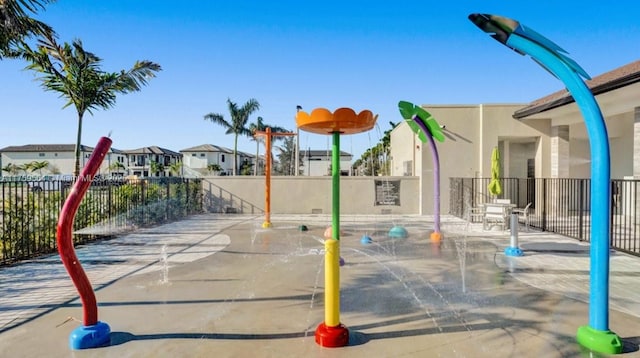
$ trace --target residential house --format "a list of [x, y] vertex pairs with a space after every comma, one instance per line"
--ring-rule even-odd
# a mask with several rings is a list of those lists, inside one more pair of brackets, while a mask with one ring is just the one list
[[125, 152], [122, 150], [111, 148], [105, 157], [98, 173], [102, 175], [125, 176], [128, 174], [127, 156]]
[[[449, 203], [449, 177], [489, 177], [491, 172], [491, 151], [497, 146], [501, 155], [501, 176], [515, 178], [590, 178], [591, 155], [588, 136], [583, 117], [572, 96], [564, 89], [527, 104], [421, 105], [444, 127], [445, 141], [436, 143], [439, 155], [440, 167], [442, 212], [447, 212]], [[640, 61], [636, 61], [586, 81], [600, 107], [608, 132], [611, 157], [611, 179], [640, 178]], [[429, 213], [432, 206], [433, 161], [429, 146], [418, 139], [409, 128], [405, 121], [391, 131], [391, 174], [398, 176], [406, 175], [421, 176], [421, 213]]]
[[[313, 150], [310, 149], [306, 150], [301, 150], [300, 154], [301, 160], [300, 158], [301, 175], [306, 176], [326, 176], [331, 175], [332, 151], [330, 150]], [[353, 156], [349, 153], [340, 150], [340, 171], [341, 175], [346, 176], [351, 175], [351, 163]]]
[[[210, 144], [203, 144], [197, 146], [179, 150], [183, 154], [184, 166], [191, 169], [202, 175], [208, 175], [213, 173], [211, 169], [213, 165], [218, 166], [220, 169], [217, 174], [226, 175], [233, 175], [233, 150], [228, 148], [223, 147]], [[248, 163], [253, 167], [256, 162], [256, 156], [248, 153], [237, 151], [238, 158], [237, 162], [239, 174], [241, 168]], [[263, 164], [264, 158], [260, 157], [260, 164]]]
[[[41, 162], [45, 161], [49, 164], [39, 172], [33, 173], [17, 173], [20, 174], [73, 174], [75, 163], [75, 145], [71, 144], [29, 144], [20, 146], [10, 146], [0, 149], [0, 165], [4, 168], [11, 164], [18, 166], [22, 166], [35, 161]], [[126, 172], [126, 155], [120, 150], [111, 148], [99, 170], [100, 174], [112, 173], [123, 174]], [[82, 145], [80, 149], [80, 167], [83, 168], [93, 151], [93, 147]], [[117, 162], [122, 163], [123, 167], [116, 169], [111, 164]], [[0, 175], [8, 176], [12, 174], [4, 171]]]
[[[182, 154], [163, 148], [156, 146], [150, 146], [131, 150], [124, 151], [128, 159], [128, 164], [129, 174], [141, 177], [146, 177], [153, 176], [157, 177], [172, 176], [176, 175], [172, 171], [172, 165], [174, 168], [177, 164], [182, 162]], [[181, 173], [176, 174], [180, 176]]]

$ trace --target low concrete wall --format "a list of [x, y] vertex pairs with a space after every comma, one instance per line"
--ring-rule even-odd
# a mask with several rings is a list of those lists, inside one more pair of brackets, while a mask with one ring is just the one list
[[[340, 194], [341, 214], [419, 214], [419, 177], [340, 177]], [[209, 212], [256, 214], [265, 213], [265, 176], [213, 176], [203, 178], [204, 209]], [[324, 177], [304, 177], [276, 176], [271, 178], [271, 214], [303, 214], [320, 213], [327, 214], [332, 212], [332, 178], [328, 176]], [[381, 189], [392, 187], [392, 196], [381, 196]]]

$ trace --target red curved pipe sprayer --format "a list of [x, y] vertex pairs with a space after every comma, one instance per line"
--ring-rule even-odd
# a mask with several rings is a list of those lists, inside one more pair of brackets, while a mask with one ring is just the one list
[[81, 298], [83, 309], [83, 323], [85, 327], [80, 327], [71, 334], [70, 341], [71, 348], [77, 349], [92, 348], [105, 344], [109, 337], [110, 331], [107, 324], [98, 321], [97, 305], [94, 291], [89, 280], [76, 255], [72, 239], [72, 231], [74, 219], [80, 204], [112, 143], [110, 138], [102, 137], [99, 141], [87, 163], [76, 180], [62, 208], [57, 227], [57, 241], [58, 249], [61, 259]]

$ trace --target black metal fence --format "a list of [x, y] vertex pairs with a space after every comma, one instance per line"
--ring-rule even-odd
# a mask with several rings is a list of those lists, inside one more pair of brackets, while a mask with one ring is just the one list
[[[525, 179], [517, 178], [501, 178], [503, 192], [497, 198], [510, 199], [517, 207], [524, 208], [528, 203], [532, 203], [529, 210], [529, 223], [532, 227], [585, 241], [590, 241], [591, 205], [590, 179], [572, 179], [538, 178]], [[611, 224], [610, 241], [611, 248], [640, 256], [640, 180], [611, 180], [611, 201], [610, 220]], [[450, 214], [463, 218], [471, 218], [471, 209], [479, 207], [484, 203], [492, 201], [494, 197], [490, 196], [487, 187], [491, 178], [450, 178]]]
[[[81, 203], [74, 220], [74, 242], [78, 244], [104, 237], [130, 231], [138, 227], [145, 227], [175, 220], [202, 211], [202, 185], [200, 179], [166, 178], [150, 178], [130, 181], [118, 180], [106, 180], [94, 181]], [[56, 236], [56, 227], [61, 209], [73, 183], [61, 180], [11, 180], [0, 178], [0, 199], [2, 203], [0, 207], [0, 265], [57, 251]]]

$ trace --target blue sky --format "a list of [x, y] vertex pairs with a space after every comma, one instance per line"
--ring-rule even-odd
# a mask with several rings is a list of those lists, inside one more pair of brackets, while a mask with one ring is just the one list
[[[368, 109], [379, 115], [378, 126], [370, 132], [343, 137], [340, 148], [357, 156], [378, 142], [391, 121], [399, 123], [398, 100], [423, 104], [527, 103], [563, 88], [561, 83], [529, 59], [510, 51], [474, 26], [466, 17], [471, 13], [480, 12], [512, 17], [562, 46], [592, 77], [639, 59], [640, 27], [635, 0], [569, 2], [553, 0], [529, 1], [382, 1], [346, 0], [298, 1], [289, 0], [255, 1], [145, 0], [111, 1], [59, 0], [37, 16], [55, 28], [62, 43], [81, 38], [85, 48], [102, 58], [104, 71], [127, 69], [137, 60], [147, 59], [159, 63], [164, 70], [140, 92], [119, 96], [115, 107], [85, 116], [82, 144], [93, 146], [100, 137], [112, 131], [113, 147], [127, 150], [155, 144], [176, 151], [196, 145], [210, 143], [233, 148], [233, 135], [225, 135], [222, 127], [203, 120], [205, 113], [216, 112], [229, 119], [226, 98], [241, 104], [254, 97], [262, 106], [249, 122], [261, 115], [266, 123], [294, 130], [296, 104], [309, 111], [316, 107]], [[57, 94], [43, 91], [22, 61], [8, 60], [0, 61], [2, 120], [0, 146], [46, 143], [75, 143], [77, 119], [74, 108], [61, 109], [64, 102]], [[300, 148], [330, 149], [330, 137], [301, 132]], [[239, 150], [255, 152], [255, 142], [240, 137]]]

